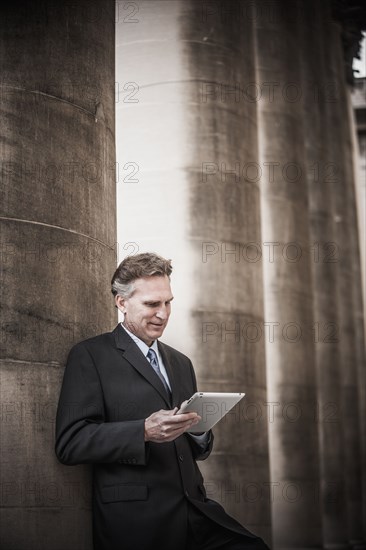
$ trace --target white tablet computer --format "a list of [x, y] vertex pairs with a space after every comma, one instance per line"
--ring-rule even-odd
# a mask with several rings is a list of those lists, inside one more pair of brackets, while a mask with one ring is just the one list
[[244, 397], [245, 393], [200, 392], [196, 392], [177, 413], [178, 414], [185, 412], [196, 412], [201, 418], [200, 422], [189, 430], [192, 433], [205, 432], [212, 428], [217, 423]]

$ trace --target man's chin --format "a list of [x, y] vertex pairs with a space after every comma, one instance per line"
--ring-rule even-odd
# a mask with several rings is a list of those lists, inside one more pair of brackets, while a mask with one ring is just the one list
[[158, 327], [150, 328], [149, 332], [149, 336], [153, 337], [151, 338], [154, 339], [155, 339], [159, 337], [163, 334], [165, 327], [161, 327], [157, 326]]

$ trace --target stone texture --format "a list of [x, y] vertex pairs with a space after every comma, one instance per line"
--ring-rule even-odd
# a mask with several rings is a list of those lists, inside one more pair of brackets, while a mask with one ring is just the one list
[[65, 467], [58, 463], [54, 453], [54, 419], [66, 356], [74, 342], [113, 328], [116, 318], [107, 285], [115, 266], [116, 237], [115, 231], [114, 62], [114, 3], [96, 1], [76, 4], [18, 2], [1, 6], [1, 72], [2, 76], [1, 189], [1, 343], [1, 466], [2, 488], [1, 511], [1, 544], [8, 550], [54, 550], [64, 548], [91, 549], [90, 471], [88, 467]]
[[355, 199], [354, 176], [352, 161], [351, 124], [349, 113], [349, 92], [345, 83], [340, 45], [340, 27], [334, 24], [330, 27], [330, 37], [335, 45], [332, 61], [329, 65], [330, 78], [337, 82], [337, 99], [332, 108], [329, 123], [333, 161], [338, 173], [333, 183], [334, 202], [335, 238], [339, 252], [337, 296], [339, 318], [341, 397], [342, 401], [341, 414], [342, 421], [345, 425], [343, 445], [344, 451], [344, 462], [343, 467], [346, 483], [346, 508], [348, 541], [353, 544], [363, 540], [363, 522], [360, 413], [366, 409], [361, 388], [365, 370], [362, 312], [359, 247]]
[[[345, 426], [342, 412], [340, 360], [342, 340], [339, 330], [338, 303], [334, 298], [337, 294], [339, 253], [335, 233], [333, 183], [337, 176], [330, 173], [339, 161], [334, 156], [331, 145], [332, 135], [329, 124], [330, 110], [334, 110], [334, 103], [329, 104], [326, 97], [318, 96], [316, 100], [308, 87], [305, 102], [308, 108], [304, 110], [305, 144], [307, 165], [316, 167], [317, 172], [310, 171], [307, 179], [309, 194], [310, 235], [312, 243], [319, 243], [319, 254], [312, 260], [314, 322], [316, 327], [315, 353], [317, 386], [317, 398], [321, 414], [318, 420], [321, 476], [320, 493], [322, 514], [323, 540], [324, 545], [340, 544], [347, 545], [348, 539], [346, 509], [344, 505], [345, 497], [345, 477], [343, 469], [345, 454], [343, 441]], [[332, 23], [331, 19], [330, 6], [324, 3], [321, 12], [321, 17], [316, 16], [320, 6], [314, 2], [306, 6], [303, 28], [303, 45], [307, 44], [308, 55], [302, 58], [302, 77], [304, 82], [311, 81], [320, 89], [327, 76], [329, 53], [326, 48], [334, 48], [331, 44], [324, 44], [321, 36], [329, 34], [329, 27]], [[307, 38], [310, 32], [315, 39], [308, 44]], [[334, 258], [326, 252], [335, 250]]]
[[267, 341], [266, 357], [268, 388], [268, 401], [276, 404], [273, 421], [269, 425], [271, 481], [283, 489], [275, 494], [272, 505], [274, 546], [297, 548], [322, 545], [322, 526], [321, 513], [317, 491], [319, 484], [318, 458], [319, 454], [317, 424], [314, 420], [314, 405], [317, 399], [313, 326], [314, 321], [312, 304], [313, 290], [311, 269], [312, 245], [309, 229], [309, 208], [307, 186], [307, 169], [304, 145], [306, 130], [303, 123], [303, 82], [299, 65], [301, 58], [308, 56], [308, 50], [298, 48], [299, 32], [302, 24], [299, 3], [279, 2], [280, 9], [274, 17], [266, 16], [265, 3], [259, 3], [263, 8], [263, 17], [257, 19], [256, 28], [258, 82], [277, 83], [272, 100], [264, 98], [258, 102], [259, 124], [259, 146], [261, 163], [277, 163], [272, 179], [262, 180], [262, 235], [265, 242], [278, 243], [284, 254], [264, 263], [264, 285], [265, 319], [277, 323], [281, 332], [271, 342]]
[[60, 363], [13, 360], [3, 360], [1, 367], [0, 385], [1, 389], [1, 470], [2, 478], [1, 519], [2, 523], [1, 536], [2, 547], [11, 550], [31, 548], [42, 550], [69, 548], [91, 548], [91, 484], [89, 468], [79, 466], [70, 468], [60, 467], [54, 452], [54, 425], [60, 384], [62, 379], [63, 369]]

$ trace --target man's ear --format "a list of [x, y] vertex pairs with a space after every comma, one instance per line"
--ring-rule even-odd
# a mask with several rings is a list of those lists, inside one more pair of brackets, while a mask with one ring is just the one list
[[115, 304], [118, 309], [123, 313], [125, 312], [125, 300], [122, 296], [118, 295], [116, 295], [115, 298]]

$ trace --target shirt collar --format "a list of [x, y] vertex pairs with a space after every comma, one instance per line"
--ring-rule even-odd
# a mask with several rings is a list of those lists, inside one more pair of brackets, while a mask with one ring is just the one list
[[136, 344], [142, 352], [146, 358], [149, 348], [153, 349], [156, 353], [158, 357], [160, 356], [158, 348], [158, 344], [156, 339], [155, 339], [150, 347], [144, 342], [134, 334], [127, 329], [122, 323], [120, 323], [122, 327]]

